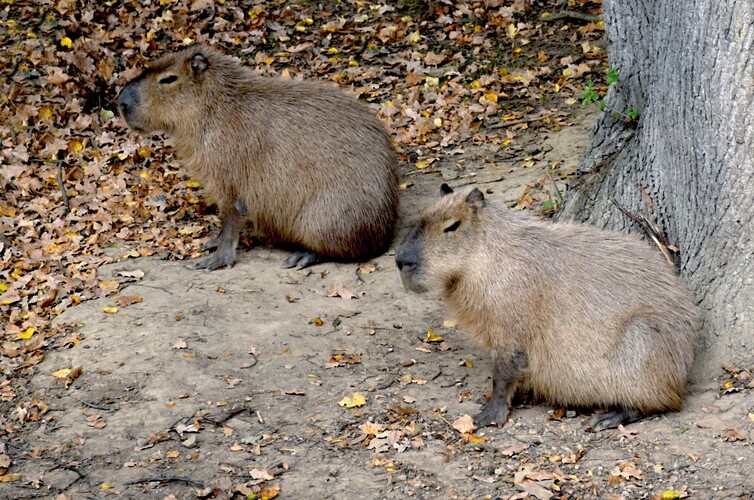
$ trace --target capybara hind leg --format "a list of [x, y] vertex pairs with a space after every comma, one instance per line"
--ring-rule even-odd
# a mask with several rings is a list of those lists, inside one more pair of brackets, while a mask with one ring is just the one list
[[492, 397], [486, 402], [481, 411], [474, 419], [475, 425], [479, 428], [493, 424], [501, 425], [506, 422], [511, 398], [515, 390], [522, 371], [522, 366], [526, 361], [521, 359], [524, 354], [510, 355], [502, 355], [493, 351], [493, 384]]
[[621, 410], [610, 411], [599, 414], [595, 414], [588, 420], [586, 431], [591, 432], [598, 432], [606, 429], [618, 427], [619, 425], [628, 424], [637, 421], [644, 417], [643, 413], [635, 409], [625, 409]]
[[296, 252], [292, 253], [289, 257], [285, 259], [282, 265], [282, 268], [286, 269], [298, 266], [299, 269], [302, 269], [318, 262], [318, 258], [314, 252], [310, 251], [303, 251], [301, 252]]
[[235, 206], [231, 206], [226, 210], [221, 210], [222, 229], [218, 237], [208, 242], [202, 246], [202, 250], [216, 248], [215, 252], [209, 256], [199, 260], [192, 265], [193, 269], [202, 269], [213, 270], [225, 267], [230, 268], [234, 264], [236, 251], [243, 222], [243, 216]]

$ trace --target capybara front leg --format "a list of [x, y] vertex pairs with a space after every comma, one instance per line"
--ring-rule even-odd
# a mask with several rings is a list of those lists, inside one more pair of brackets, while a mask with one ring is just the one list
[[493, 351], [493, 380], [492, 397], [486, 402], [481, 411], [474, 419], [476, 426], [480, 428], [494, 424], [500, 425], [504, 424], [508, 416], [510, 401], [522, 372], [522, 367], [526, 363], [524, 355], [519, 353], [513, 355]]
[[194, 269], [202, 269], [213, 270], [224, 267], [230, 268], [234, 264], [237, 244], [239, 240], [240, 232], [244, 222], [244, 216], [246, 212], [245, 206], [241, 203], [240, 206], [243, 210], [239, 210], [239, 201], [236, 204], [221, 210], [222, 229], [218, 237], [206, 243], [202, 246], [202, 250], [216, 249], [214, 253], [209, 256], [199, 260], [193, 266]]

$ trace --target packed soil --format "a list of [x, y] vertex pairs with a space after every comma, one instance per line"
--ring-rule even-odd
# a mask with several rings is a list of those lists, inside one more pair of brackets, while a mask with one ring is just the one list
[[542, 192], [566, 194], [564, 184], [544, 171], [556, 161], [564, 172], [575, 167], [584, 150], [596, 114], [577, 111], [558, 133], [530, 134], [525, 154], [534, 159], [532, 167], [522, 167], [520, 159], [488, 165], [489, 150], [470, 148], [425, 170], [404, 169], [400, 227], [391, 251], [371, 261], [357, 264], [322, 263], [303, 270], [285, 270], [279, 267], [287, 252], [259, 244], [241, 249], [234, 268], [209, 272], [189, 270], [186, 262], [137, 257], [99, 268], [99, 278], [121, 282], [119, 292], [69, 308], [57, 321], [79, 326], [72, 348], [50, 351], [21, 395], [46, 402], [46, 414], [5, 449], [26, 479], [0, 486], [2, 498], [330, 498], [692, 498], [753, 498], [754, 401], [749, 371], [721, 372], [721, 380], [706, 380], [690, 388], [685, 408], [679, 413], [656, 416], [620, 429], [588, 434], [583, 427], [590, 412], [550, 407], [526, 397], [514, 406], [507, 424], [461, 434], [462, 417], [477, 413], [491, 387], [491, 357], [455, 327], [438, 296], [410, 294], [402, 288], [394, 263], [394, 249], [409, 223], [436, 197], [441, 181], [456, 186], [476, 184], [492, 199], [519, 208]]

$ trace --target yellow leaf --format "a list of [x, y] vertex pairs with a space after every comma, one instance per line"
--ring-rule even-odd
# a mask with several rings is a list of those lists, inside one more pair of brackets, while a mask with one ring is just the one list
[[82, 142], [76, 139], [74, 139], [68, 142], [68, 150], [71, 152], [78, 152], [82, 150], [84, 146]]
[[148, 172], [143, 172], [140, 174], [140, 178], [147, 179], [151, 176], [150, 175]]
[[189, 37], [185, 37], [182, 41], [183, 44], [185, 45], [189, 45], [193, 43], [193, 39]]
[[72, 295], [71, 298], [71, 302], [73, 306], [77, 305], [81, 303], [81, 300], [79, 296], [77, 295]]
[[9, 289], [7, 288], [9, 288], [7, 284], [3, 282], [0, 282], [0, 293], [3, 293]]
[[52, 107], [44, 105], [46, 106], [41, 106], [38, 111], [38, 115], [40, 118], [47, 119], [51, 118], [53, 114], [53, 112]]
[[565, 68], [562, 73], [564, 77], [570, 77], [574, 75], [575, 73], [573, 69], [569, 68]]
[[498, 102], [498, 94], [493, 92], [489, 92], [484, 94], [484, 98], [489, 101], [496, 103]]
[[102, 489], [112, 489], [113, 487], [113, 486], [107, 483], [103, 483], [101, 486]]
[[71, 369], [65, 368], [52, 373], [54, 377], [63, 379], [67, 377], [72, 371]]
[[518, 30], [516, 26], [512, 23], [509, 23], [507, 27], [507, 34], [509, 38], [513, 39], [518, 34]]
[[71, 48], [72, 46], [72, 41], [69, 37], [65, 37], [60, 41], [60, 45], [66, 48]]
[[102, 309], [104, 313], [109, 314], [115, 314], [118, 312], [118, 308], [113, 306], [107, 306]]
[[725, 381], [723, 386], [725, 390], [726, 389], [729, 389], [734, 387], [734, 383], [732, 381], [728, 380], [729, 381]]
[[679, 499], [680, 497], [680, 491], [678, 490], [667, 490], [663, 492], [661, 496], [662, 500], [672, 500]]
[[196, 180], [192, 180], [194, 179], [187, 181], [187, 187], [193, 189], [197, 189], [202, 187], [202, 183]]
[[268, 487], [259, 492], [259, 500], [270, 500], [278, 496], [280, 489], [279, 484], [274, 486]]
[[329, 48], [328, 48], [326, 52], [329, 54], [338, 54], [339, 52], [339, 50], [337, 48], [331, 47]]
[[405, 182], [400, 184], [399, 186], [399, 190], [405, 190], [413, 185], [415, 183], [408, 181], [410, 182]]
[[425, 78], [425, 84], [428, 86], [435, 86], [439, 85], [440, 81], [439, 78], [429, 76]]
[[441, 336], [435, 335], [432, 328], [430, 328], [427, 333], [427, 338], [426, 336], [425, 342], [441, 342], [445, 339]]
[[32, 336], [36, 331], [37, 330], [33, 327], [28, 327], [28, 328], [19, 332], [19, 339], [26, 340], [30, 339]]
[[418, 30], [408, 35], [408, 39], [410, 43], [417, 43], [421, 41], [422, 37]]
[[323, 325], [324, 323], [322, 319], [319, 317], [317, 317], [313, 319], [313, 324], [318, 327]]
[[415, 167], [418, 169], [425, 169], [435, 161], [435, 158], [426, 158], [428, 159], [417, 160], [415, 163]]
[[170, 407], [174, 407], [176, 403], [174, 402], [168, 402], [167, 401], [166, 406], [170, 408]]
[[486, 436], [478, 436], [472, 433], [463, 433], [462, 436], [464, 440], [470, 443], [483, 443], [488, 441], [490, 437]]
[[573, 98], [566, 98], [564, 102], [568, 105], [573, 105], [577, 103], [577, 100]]
[[345, 396], [338, 404], [343, 407], [348, 408], [363, 407], [366, 403], [366, 399], [361, 393], [356, 392], [351, 396]]
[[166, 452], [166, 457], [169, 458], [179, 458], [180, 456], [180, 452], [176, 450], [170, 450]]
[[13, 474], [8, 474], [0, 476], [0, 482], [10, 482], [17, 481], [23, 477], [20, 473], [11, 473]]

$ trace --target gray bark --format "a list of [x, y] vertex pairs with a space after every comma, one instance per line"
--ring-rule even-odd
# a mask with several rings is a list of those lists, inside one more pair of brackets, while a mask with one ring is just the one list
[[[680, 248], [680, 275], [695, 293], [704, 314], [704, 325], [691, 378], [699, 380], [719, 373], [722, 364], [744, 367], [754, 366], [754, 166], [754, 2], [750, 0], [696, 0], [692, 3], [669, 0], [603, 0], [604, 15], [610, 67], [619, 69], [619, 82], [607, 93], [607, 107], [597, 123], [575, 185], [559, 217], [586, 221], [601, 226], [642, 233], [642, 229], [619, 211], [610, 201], [612, 197], [630, 211], [656, 221], [670, 243]], [[614, 112], [624, 112], [632, 106], [641, 114], [636, 123], [614, 118]]]

